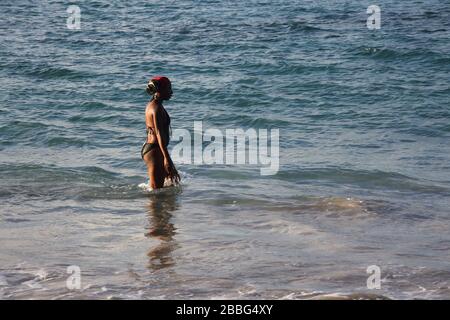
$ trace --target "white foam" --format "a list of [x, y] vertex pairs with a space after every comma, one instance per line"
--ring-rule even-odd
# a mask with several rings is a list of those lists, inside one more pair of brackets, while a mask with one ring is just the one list
[[35, 274], [36, 277], [40, 280], [45, 280], [48, 276], [48, 272], [43, 269], [39, 269]]
[[268, 222], [259, 224], [257, 226], [265, 229], [269, 228], [271, 232], [278, 233], [293, 235], [314, 235], [319, 234], [319, 231], [313, 227], [305, 224], [295, 223], [291, 221], [287, 221], [279, 219], [275, 219]]
[[150, 187], [149, 182], [139, 184], [138, 187], [144, 191], [150, 193], [157, 193], [164, 192], [168, 190], [169, 190], [179, 189], [181, 186], [181, 184], [173, 184], [171, 180], [166, 178], [166, 179], [164, 182], [163, 188], [158, 189], [154, 189]]
[[152, 192], [153, 190], [154, 189], [150, 187], [148, 183], [142, 183], [137, 186], [141, 189], [142, 189], [147, 192]]

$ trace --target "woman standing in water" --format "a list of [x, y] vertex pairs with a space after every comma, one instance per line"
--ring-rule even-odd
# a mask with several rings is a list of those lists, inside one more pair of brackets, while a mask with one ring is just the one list
[[170, 80], [166, 77], [153, 77], [149, 82], [146, 89], [147, 93], [153, 97], [151, 101], [146, 105], [145, 116], [147, 138], [141, 150], [141, 156], [147, 165], [149, 180], [149, 187], [153, 189], [162, 188], [166, 177], [170, 179], [173, 185], [180, 181], [180, 177], [174, 165], [167, 148], [170, 137], [170, 119], [169, 115], [161, 103], [165, 100], [169, 100], [173, 94]]

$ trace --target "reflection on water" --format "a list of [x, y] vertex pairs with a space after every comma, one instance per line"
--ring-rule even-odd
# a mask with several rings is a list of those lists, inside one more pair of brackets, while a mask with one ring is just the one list
[[153, 247], [151, 247], [147, 254], [149, 258], [149, 269], [156, 270], [173, 266], [176, 263], [172, 256], [172, 251], [179, 246], [173, 236], [176, 234], [176, 228], [171, 222], [172, 214], [178, 209], [179, 205], [177, 202], [177, 193], [158, 193], [150, 195], [149, 199], [148, 208], [149, 228], [146, 234], [147, 237], [158, 240], [159, 244]]

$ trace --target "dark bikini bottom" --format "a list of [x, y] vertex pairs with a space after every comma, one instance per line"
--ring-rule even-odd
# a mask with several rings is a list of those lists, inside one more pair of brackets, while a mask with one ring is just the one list
[[159, 145], [155, 142], [156, 143], [144, 143], [141, 149], [141, 156], [143, 160], [145, 154], [149, 152], [158, 146]]

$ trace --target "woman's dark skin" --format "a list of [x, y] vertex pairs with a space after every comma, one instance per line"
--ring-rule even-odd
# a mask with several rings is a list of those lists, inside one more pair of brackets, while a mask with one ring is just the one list
[[148, 132], [147, 139], [147, 143], [153, 143], [157, 142], [158, 146], [145, 154], [143, 158], [147, 166], [149, 179], [149, 186], [153, 189], [163, 188], [165, 179], [168, 178], [174, 183], [178, 183], [180, 181], [180, 177], [174, 165], [167, 148], [167, 144], [169, 139], [169, 130], [168, 126], [169, 120], [166, 112], [162, 104], [162, 101], [170, 99], [173, 93], [170, 85], [162, 88], [154, 94], [153, 99], [147, 104], [145, 112], [145, 118], [146, 126], [152, 128]]

